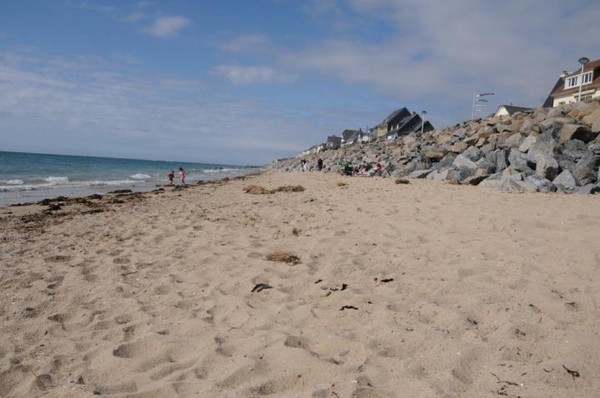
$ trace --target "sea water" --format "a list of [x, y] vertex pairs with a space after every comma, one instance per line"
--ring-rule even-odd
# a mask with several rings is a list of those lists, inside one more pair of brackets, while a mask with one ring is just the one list
[[168, 183], [167, 174], [171, 169], [175, 172], [174, 183], [178, 183], [178, 168], [183, 167], [185, 171], [187, 184], [244, 175], [256, 170], [256, 167], [183, 162], [160, 161], [97, 157], [5, 152], [0, 151], [0, 208], [11, 204], [33, 202], [58, 196], [83, 196], [96, 193], [103, 193], [119, 189], [130, 189], [134, 191], [148, 191]]

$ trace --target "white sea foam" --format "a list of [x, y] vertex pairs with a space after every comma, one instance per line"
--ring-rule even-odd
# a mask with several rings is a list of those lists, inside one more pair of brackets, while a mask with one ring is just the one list
[[130, 178], [135, 179], [133, 180], [138, 180], [151, 179], [151, 176], [147, 174], [138, 173], [138, 174], [131, 175]]
[[24, 183], [24, 181], [19, 179], [11, 179], [13, 180], [4, 181], [0, 181], [1, 182], [7, 185], [23, 185]]
[[57, 185], [68, 184], [69, 182], [69, 178], [67, 177], [57, 177], [51, 176], [46, 178], [43, 180], [49, 183]]

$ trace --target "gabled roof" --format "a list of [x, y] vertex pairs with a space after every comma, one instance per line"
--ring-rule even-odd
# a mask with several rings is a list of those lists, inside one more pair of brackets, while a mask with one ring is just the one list
[[405, 107], [403, 107], [391, 113], [382, 123], [387, 125], [388, 124], [395, 118], [399, 116], [407, 117], [407, 116], [411, 114], [409, 110]]
[[342, 132], [342, 138], [346, 141], [354, 139], [362, 132], [358, 130], [353, 130], [347, 129]]
[[[569, 77], [575, 76], [581, 74], [581, 67], [575, 71], [570, 73], [565, 77], [560, 79], [551, 93], [550, 96], [555, 97], [566, 95], [570, 95], [579, 92], [579, 86], [574, 87], [569, 89], [564, 90], [565, 82]], [[600, 88], [600, 73], [596, 71], [593, 75], [593, 79], [592, 82], [583, 86], [583, 89], [586, 90], [593, 88]], [[584, 66], [583, 73], [594, 71], [600, 67], [600, 59], [591, 61]]]
[[[413, 113], [415, 114], [410, 114], [402, 119], [398, 124], [398, 128], [388, 131], [387, 136], [396, 135], [404, 135], [420, 131], [421, 129], [422, 120], [419, 114]], [[434, 129], [431, 123], [426, 120], [423, 126], [423, 130], [426, 131], [432, 130]]]

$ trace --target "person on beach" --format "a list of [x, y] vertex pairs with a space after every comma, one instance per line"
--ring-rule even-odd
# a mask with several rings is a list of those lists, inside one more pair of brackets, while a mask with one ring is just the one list
[[181, 185], [185, 185], [185, 172], [183, 168], [181, 166], [179, 169], [179, 178], [181, 182]]
[[169, 185], [173, 185], [174, 176], [174, 172], [172, 169], [168, 174]]
[[308, 170], [308, 164], [306, 160], [307, 159], [302, 159], [301, 164], [302, 171], [305, 172]]
[[320, 158], [318, 158], [317, 163], [317, 167], [318, 171], [322, 171], [323, 167], [323, 160]]

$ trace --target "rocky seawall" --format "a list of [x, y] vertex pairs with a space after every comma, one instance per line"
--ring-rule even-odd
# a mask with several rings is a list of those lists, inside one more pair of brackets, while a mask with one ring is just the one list
[[459, 184], [479, 185], [497, 188], [507, 192], [538, 192], [595, 193], [600, 192], [599, 166], [600, 162], [600, 99], [585, 102], [564, 105], [556, 108], [539, 108], [530, 113], [518, 113], [511, 116], [494, 117], [465, 122], [446, 128], [427, 132], [422, 135], [411, 134], [392, 141], [357, 144], [333, 150], [326, 150], [306, 156], [279, 160], [272, 163], [269, 167], [281, 171], [302, 171], [301, 159], [307, 159], [309, 171], [316, 171], [318, 158], [323, 159], [323, 172], [339, 172], [345, 162], [354, 170], [370, 169], [366, 174], [373, 173], [371, 166], [380, 163], [391, 177], [425, 178]]

